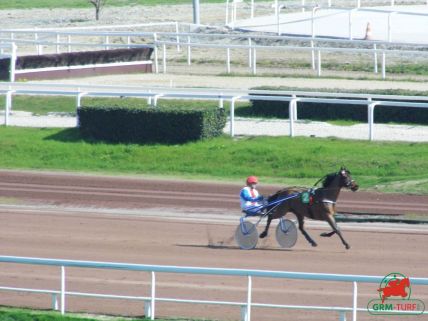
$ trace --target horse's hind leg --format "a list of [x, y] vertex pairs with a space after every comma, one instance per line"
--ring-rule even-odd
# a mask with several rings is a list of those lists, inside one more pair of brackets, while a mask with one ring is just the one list
[[268, 219], [267, 218], [267, 223], [265, 229], [259, 236], [259, 238], [264, 238], [268, 235], [268, 231], [272, 220], [272, 215], [267, 215]]
[[335, 234], [336, 234], [336, 231], [332, 230], [334, 231], [328, 232], [324, 232], [320, 234], [320, 236], [325, 237], [330, 237]]
[[[332, 228], [333, 229], [332, 235], [335, 233], [337, 233], [346, 249], [350, 249], [350, 245], [347, 243], [343, 237], [341, 232], [337, 225], [333, 216], [329, 214], [326, 219], [326, 220]], [[329, 234], [331, 233], [326, 233]]]
[[304, 228], [304, 220], [303, 216], [299, 215], [296, 215], [298, 220], [299, 229], [309, 243], [314, 247], [318, 246], [317, 245], [317, 244], [310, 236], [306, 231]]

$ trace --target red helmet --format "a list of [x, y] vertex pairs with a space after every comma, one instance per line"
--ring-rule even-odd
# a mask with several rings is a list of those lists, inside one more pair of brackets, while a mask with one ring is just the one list
[[255, 176], [249, 176], [246, 181], [246, 182], [248, 185], [251, 184], [257, 184], [258, 182], [258, 178]]

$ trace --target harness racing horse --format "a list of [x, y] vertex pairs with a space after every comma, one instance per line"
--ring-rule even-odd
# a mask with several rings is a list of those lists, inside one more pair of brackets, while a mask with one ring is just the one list
[[[308, 190], [307, 188], [297, 187], [289, 187], [281, 190], [272, 195], [268, 199], [269, 203], [286, 198], [290, 198], [285, 201], [266, 209], [269, 211], [272, 210], [271, 214], [269, 215], [266, 227], [259, 237], [264, 239], [268, 234], [268, 230], [272, 220], [280, 218], [289, 212], [294, 213], [297, 217], [299, 229], [309, 243], [315, 247], [317, 244], [304, 229], [304, 216], [316, 220], [320, 220], [327, 221], [333, 230], [327, 233], [322, 233], [321, 236], [326, 237], [330, 237], [335, 234], [339, 236], [346, 249], [351, 248], [345, 240], [335, 221], [334, 216], [336, 212], [336, 203], [342, 186], [356, 192], [360, 186], [352, 179], [350, 172], [346, 168], [342, 167], [338, 172], [329, 174], [320, 179], [315, 185], [322, 181], [322, 188]], [[310, 196], [305, 202], [302, 197], [306, 193], [310, 193], [305, 196]], [[291, 198], [292, 194], [296, 196]]]

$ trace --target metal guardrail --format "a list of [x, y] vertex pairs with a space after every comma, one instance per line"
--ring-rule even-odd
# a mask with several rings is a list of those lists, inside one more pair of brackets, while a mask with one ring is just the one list
[[298, 118], [297, 107], [299, 102], [313, 102], [333, 104], [362, 105], [368, 107], [368, 140], [374, 140], [374, 109], [383, 106], [401, 107], [428, 108], [428, 97], [416, 96], [363, 94], [320, 92], [290, 91], [221, 89], [199, 88], [142, 87], [135, 87], [92, 85], [81, 85], [77, 84], [63, 85], [44, 83], [0, 83], [0, 95], [4, 94], [6, 98], [5, 109], [5, 126], [9, 125], [9, 116], [12, 109], [12, 95], [60, 95], [76, 97], [76, 108], [80, 108], [82, 97], [133, 97], [147, 99], [148, 105], [157, 106], [158, 99], [172, 99], [205, 100], [218, 101], [220, 109], [225, 101], [230, 102], [230, 136], [235, 136], [235, 105], [237, 101], [279, 101], [288, 102], [290, 127], [289, 136], [295, 136], [295, 122]]
[[[188, 267], [157, 265], [133, 264], [123, 263], [65, 260], [41, 258], [6, 256], [0, 256], [0, 263], [11, 263], [61, 267], [61, 284], [60, 291], [45, 289], [39, 289], [4, 287], [0, 287], [0, 291], [14, 291], [36, 293], [44, 293], [52, 295], [52, 308], [58, 309], [57, 296], [60, 296], [60, 310], [63, 315], [66, 310], [66, 296], [73, 296], [133, 300], [143, 300], [145, 304], [145, 315], [154, 321], [155, 315], [156, 302], [166, 302], [241, 306], [241, 321], [251, 321], [251, 310], [256, 307], [311, 310], [319, 310], [339, 312], [339, 321], [346, 321], [346, 312], [352, 313], [352, 320], [357, 321], [357, 312], [368, 312], [367, 308], [358, 308], [357, 302], [358, 296], [358, 283], [380, 283], [384, 278], [380, 276], [356, 275], [276, 271], [233, 269], [197, 267]], [[302, 280], [330, 281], [337, 282], [353, 282], [353, 307], [332, 307], [318, 306], [266, 304], [252, 302], [252, 279], [257, 277]], [[226, 276], [238, 276], [247, 277], [247, 297], [245, 302], [195, 300], [164, 298], [156, 296], [156, 273], [171, 273]], [[151, 290], [149, 296], [130, 296], [75, 292], [66, 292], [66, 277], [65, 268], [75, 268], [73, 267], [133, 271], [143, 271], [151, 273]], [[428, 278], [410, 278], [411, 283], [415, 285], [428, 285]]]

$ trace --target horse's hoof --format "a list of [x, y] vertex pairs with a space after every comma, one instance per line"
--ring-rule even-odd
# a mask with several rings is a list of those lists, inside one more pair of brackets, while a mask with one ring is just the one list
[[267, 236], [267, 232], [263, 231], [265, 232], [262, 232], [259, 236], [259, 238], [265, 238]]
[[329, 237], [328, 233], [326, 232], [324, 232], [319, 235], [322, 237]]
[[311, 243], [312, 247], [317, 247], [318, 246], [317, 243]]
[[351, 245], [346, 244], [345, 247], [348, 251], [351, 247], [349, 246]]

